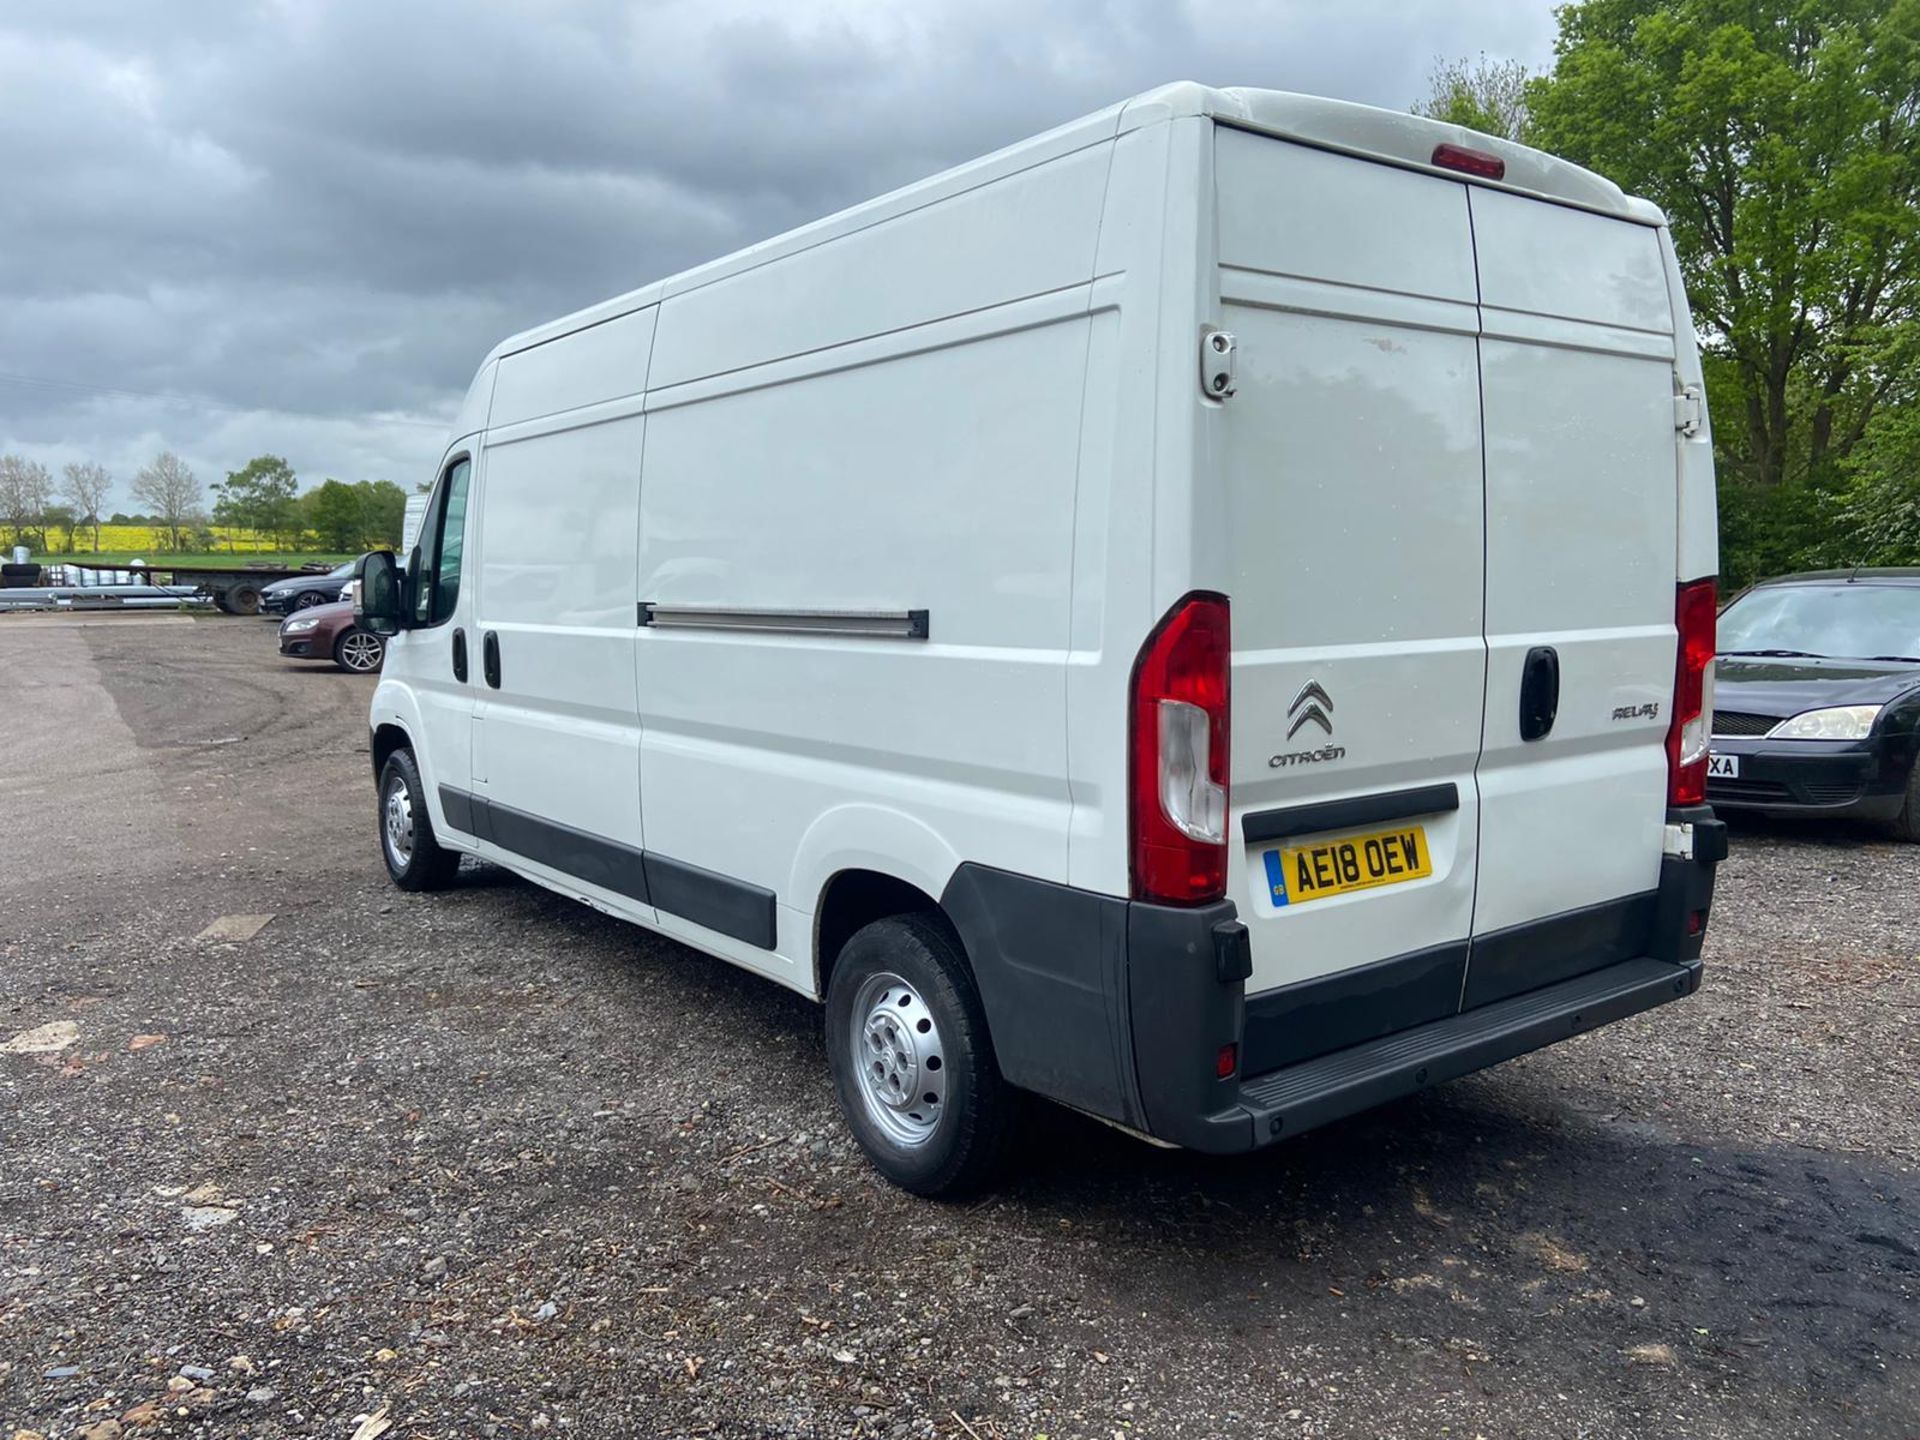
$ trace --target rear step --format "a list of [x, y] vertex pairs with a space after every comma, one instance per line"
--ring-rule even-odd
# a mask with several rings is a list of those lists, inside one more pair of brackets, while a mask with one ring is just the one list
[[1698, 960], [1680, 964], [1638, 957], [1549, 986], [1243, 1081], [1239, 1096], [1241, 1107], [1252, 1116], [1255, 1145], [1292, 1135], [1514, 1057], [1578, 1033], [1685, 996], [1698, 988], [1701, 966]]

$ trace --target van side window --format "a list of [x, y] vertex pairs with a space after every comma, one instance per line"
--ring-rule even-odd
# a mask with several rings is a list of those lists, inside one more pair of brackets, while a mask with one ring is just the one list
[[452, 616], [459, 595], [471, 461], [463, 457], [448, 470], [430, 503], [429, 512], [423, 524], [418, 553], [420, 564], [414, 579], [414, 620], [417, 627], [442, 623]]

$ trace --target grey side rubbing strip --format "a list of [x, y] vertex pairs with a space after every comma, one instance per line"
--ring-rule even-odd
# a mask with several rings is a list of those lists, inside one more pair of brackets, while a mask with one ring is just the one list
[[438, 795], [445, 820], [449, 827], [464, 834], [481, 835], [474, 798], [465, 792], [443, 785], [438, 788]]
[[487, 838], [506, 849], [600, 887], [645, 903], [651, 903], [642, 851], [480, 798], [475, 806], [484, 807]]
[[766, 609], [674, 605], [640, 601], [638, 608], [638, 624], [645, 627], [849, 636], [875, 638], [928, 639], [929, 635], [929, 612], [924, 609], [885, 611]]
[[527, 859], [763, 949], [772, 951], [776, 943], [776, 896], [774, 891], [651, 852], [647, 852], [508, 807], [443, 785], [438, 793], [449, 824], [464, 823], [466, 831]]
[[772, 950], [776, 944], [775, 892], [648, 851], [644, 857], [648, 885], [656, 908], [762, 949]]

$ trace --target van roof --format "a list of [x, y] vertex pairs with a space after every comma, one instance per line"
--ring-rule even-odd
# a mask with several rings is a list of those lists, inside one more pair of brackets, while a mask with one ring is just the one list
[[[1665, 217], [1652, 202], [1627, 195], [1617, 184], [1574, 163], [1516, 142], [1410, 113], [1299, 93], [1247, 88], [1214, 89], [1189, 83], [1176, 83], [1128, 101], [1121, 130], [1130, 129], [1134, 114], [1173, 117], [1189, 114], [1206, 115], [1221, 122], [1323, 148], [1442, 174], [1449, 178], [1527, 194], [1645, 224], [1662, 225]], [[1497, 182], [1434, 167], [1431, 157], [1440, 144], [1452, 144], [1493, 154], [1505, 162], [1505, 177]]]
[[[1193, 82], [1177, 82], [1151, 90], [988, 155], [667, 278], [511, 336], [489, 353], [489, 362], [909, 212], [1118, 135], [1175, 119], [1196, 116], [1322, 148], [1538, 197], [1643, 224], [1661, 225], [1665, 218], [1651, 202], [1628, 195], [1606, 178], [1542, 151], [1425, 117], [1344, 101], [1275, 90], [1207, 87]], [[1444, 142], [1492, 153], [1507, 163], [1503, 181], [1495, 182], [1432, 166], [1434, 148]]]

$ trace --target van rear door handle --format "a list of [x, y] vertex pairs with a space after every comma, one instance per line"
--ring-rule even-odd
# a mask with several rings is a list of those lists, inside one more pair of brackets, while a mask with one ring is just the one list
[[1541, 645], [1530, 650], [1524, 662], [1519, 707], [1519, 728], [1522, 741], [1533, 741], [1545, 737], [1551, 730], [1557, 716], [1560, 685], [1560, 669], [1556, 649]]
[[452, 671], [456, 682], [466, 682], [468, 675], [468, 654], [466, 636], [463, 628], [455, 628], [452, 633]]
[[483, 637], [483, 670], [487, 684], [493, 688], [499, 688], [501, 684], [500, 651], [497, 632], [487, 630]]

